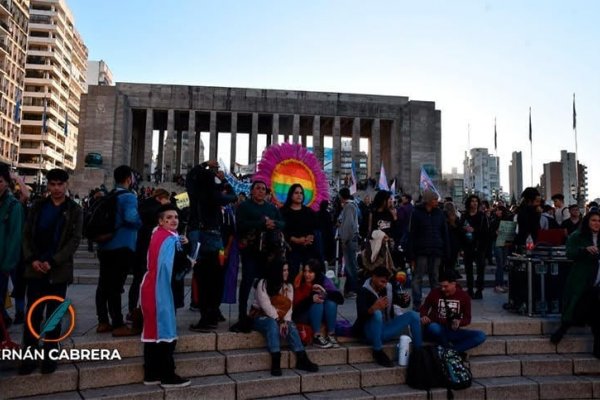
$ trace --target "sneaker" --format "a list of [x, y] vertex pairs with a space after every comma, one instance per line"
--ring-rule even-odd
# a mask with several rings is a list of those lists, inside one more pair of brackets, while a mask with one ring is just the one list
[[393, 363], [385, 353], [383, 350], [373, 350], [373, 357], [376, 363], [384, 367], [393, 367]]
[[313, 337], [313, 342], [314, 346], [321, 348], [331, 348], [332, 346], [332, 344], [325, 338], [321, 335], [317, 335]]
[[483, 298], [482, 294], [482, 290], [477, 290], [474, 294], [472, 298], [478, 300], [482, 299]]
[[111, 325], [108, 323], [102, 322], [98, 324], [96, 331], [98, 333], [107, 333], [112, 331], [113, 329]]
[[200, 320], [197, 324], [193, 324], [188, 328], [192, 331], [196, 332], [207, 333], [217, 329], [217, 325], [215, 324], [209, 323], [205, 321]]
[[332, 348], [339, 348], [340, 346], [335, 336], [333, 335], [331, 335], [326, 338], [329, 343], [330, 343]]
[[191, 384], [191, 380], [183, 378], [175, 374], [171, 377], [166, 379], [161, 380], [160, 385], [164, 388], [168, 388], [185, 387], [190, 385]]
[[18, 368], [18, 375], [28, 375], [32, 373], [38, 366], [38, 365], [35, 361], [27, 360], [26, 361], [22, 361]]
[[156, 385], [161, 384], [161, 380], [156, 377], [152, 377], [146, 376], [144, 378], [143, 384], [147, 386]]
[[347, 299], [355, 299], [357, 296], [356, 292], [351, 291], [347, 293], [346, 292], [345, 297]]
[[502, 286], [496, 286], [494, 289], [494, 290], [496, 293], [500, 293], [501, 294], [506, 293], [506, 289]]
[[41, 373], [44, 374], [50, 374], [55, 372], [58, 364], [57, 361], [48, 359], [44, 359], [42, 362], [41, 367]]
[[190, 304], [189, 309], [191, 311], [198, 312], [200, 311], [199, 307], [198, 307], [194, 305]]

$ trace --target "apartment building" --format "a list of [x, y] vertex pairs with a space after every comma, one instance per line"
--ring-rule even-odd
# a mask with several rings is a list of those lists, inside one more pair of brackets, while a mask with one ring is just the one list
[[86, 77], [88, 50], [74, 25], [74, 18], [64, 0], [30, 0], [27, 56], [25, 67], [25, 85], [24, 90], [18, 167], [28, 183], [43, 183], [43, 175], [51, 168], [62, 168], [73, 172], [75, 166], [79, 125], [79, 116], [80, 96], [87, 90]]
[[23, 89], [25, 73], [25, 62], [27, 43], [27, 28], [29, 17], [29, 0], [0, 0], [0, 161], [15, 166], [18, 160], [19, 138]]

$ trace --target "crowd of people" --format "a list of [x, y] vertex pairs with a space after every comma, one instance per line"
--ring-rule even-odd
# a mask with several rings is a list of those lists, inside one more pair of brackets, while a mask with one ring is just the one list
[[[409, 193], [397, 197], [382, 189], [359, 200], [343, 187], [332, 202], [323, 201], [316, 212], [306, 206], [304, 187], [293, 183], [281, 208], [277, 207], [265, 182], [253, 180], [249, 194], [236, 194], [223, 178], [214, 160], [194, 167], [185, 178], [190, 207], [178, 209], [173, 194], [161, 188], [132, 189], [135, 178], [130, 167], [123, 165], [114, 170], [115, 189], [98, 188], [83, 199], [67, 196], [69, 174], [58, 168], [47, 173], [48, 195], [32, 203], [13, 183], [7, 166], [0, 166], [0, 217], [5, 226], [0, 229], [0, 324], [22, 323], [26, 297], [28, 306], [45, 295], [66, 296], [67, 287], [73, 280], [73, 256], [85, 232], [91, 251], [97, 250], [100, 267], [96, 294], [97, 332], [121, 336], [140, 335], [144, 345], [144, 383], [169, 387], [189, 385], [190, 381], [176, 375], [173, 354], [177, 339], [176, 310], [184, 306], [184, 278], [189, 271], [192, 275], [190, 309], [199, 311], [199, 320], [188, 328], [196, 332], [212, 332], [225, 320], [220, 310], [221, 303], [239, 303], [238, 319], [230, 330], [244, 332], [254, 329], [265, 335], [274, 377], [281, 375], [281, 338], [285, 338], [296, 355], [296, 369], [318, 371], [304, 349], [307, 342], [321, 348], [340, 347], [336, 334], [338, 307], [346, 301], [355, 301], [357, 317], [351, 333], [372, 345], [374, 361], [384, 366], [394, 365], [383, 349], [383, 343], [409, 331], [415, 349], [426, 339], [463, 353], [486, 340], [484, 332], [465, 328], [471, 323], [471, 300], [483, 299], [485, 264], [496, 264], [495, 292], [506, 293], [505, 270], [507, 252], [525, 245], [545, 229], [563, 229], [569, 257], [576, 262], [569, 280], [563, 325], [551, 339], [557, 343], [572, 324], [589, 323], [595, 336], [594, 355], [600, 356], [600, 326], [596, 318], [589, 318], [589, 307], [597, 305], [599, 281], [597, 235], [600, 228], [600, 213], [593, 203], [582, 220], [578, 205], [565, 206], [561, 195], [553, 196], [554, 207], [546, 207], [535, 188], [526, 188], [519, 206], [507, 207], [501, 200], [491, 204], [471, 194], [459, 208], [449, 197], [441, 203], [437, 193], [425, 189], [414, 205]], [[94, 212], [110, 202], [114, 208], [114, 229], [102, 241], [90, 235]], [[518, 229], [514, 240], [498, 244], [497, 237], [501, 221], [515, 221]], [[16, 311], [13, 321], [3, 305], [9, 276], [13, 280]], [[128, 273], [134, 276], [128, 295], [128, 313], [123, 317], [121, 299]], [[466, 288], [457, 283], [459, 259], [465, 264]], [[29, 374], [39, 366], [31, 360], [20, 365], [19, 374]], [[25, 328], [22, 346], [37, 347], [37, 340]], [[51, 374], [56, 368], [56, 362], [45, 358], [40, 371]], [[38, 330], [43, 319], [43, 307], [38, 307], [31, 322]], [[399, 271], [409, 272], [410, 286], [394, 278]], [[423, 299], [423, 279], [427, 277], [431, 290]], [[343, 263], [337, 275], [328, 269], [342, 259]], [[45, 337], [59, 337], [59, 326]], [[42, 346], [47, 351], [57, 344], [45, 341]], [[56, 307], [48, 304], [45, 311], [47, 318]], [[304, 339], [297, 326], [310, 333]], [[241, 281], [238, 291], [237, 276], [241, 265]]]

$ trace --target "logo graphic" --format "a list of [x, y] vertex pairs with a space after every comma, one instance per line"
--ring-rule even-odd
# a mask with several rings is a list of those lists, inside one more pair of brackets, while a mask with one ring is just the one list
[[[29, 309], [27, 315], [27, 327], [30, 332], [35, 338], [44, 342], [55, 343], [62, 341], [71, 335], [75, 327], [75, 311], [70, 299], [64, 299], [59, 296], [49, 295], [41, 298], [34, 302], [32, 306]], [[32, 316], [36, 308], [51, 302], [59, 302], [60, 304], [46, 321], [42, 325], [39, 333], [32, 327]], [[53, 331], [56, 327], [60, 325], [62, 320], [68, 311], [70, 315], [70, 324], [65, 333], [57, 339], [52, 339], [46, 338], [46, 334]]]

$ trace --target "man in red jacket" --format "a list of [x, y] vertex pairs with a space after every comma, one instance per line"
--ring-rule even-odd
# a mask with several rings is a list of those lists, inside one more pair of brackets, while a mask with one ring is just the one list
[[456, 277], [454, 271], [448, 271], [440, 275], [440, 287], [432, 289], [420, 308], [421, 322], [424, 326], [423, 334], [425, 340], [436, 342], [445, 347], [454, 349], [460, 352], [464, 352], [481, 344], [487, 339], [483, 331], [462, 329], [471, 323], [471, 298], [456, 282]]

